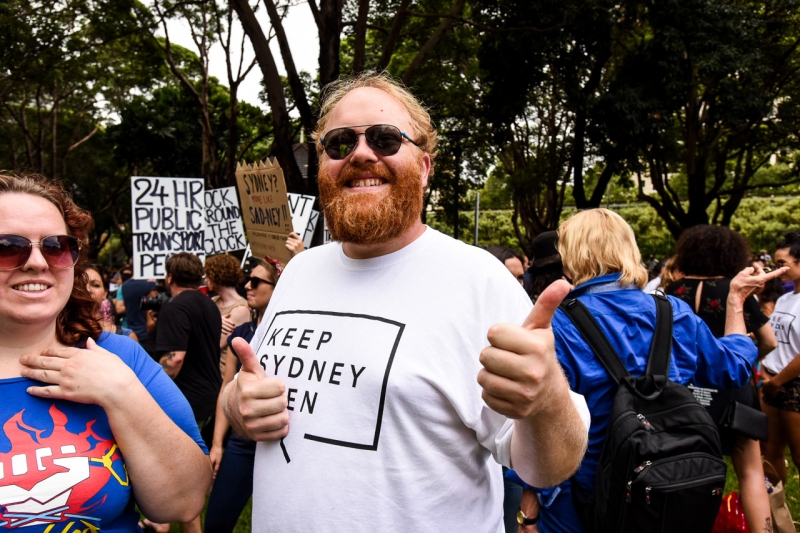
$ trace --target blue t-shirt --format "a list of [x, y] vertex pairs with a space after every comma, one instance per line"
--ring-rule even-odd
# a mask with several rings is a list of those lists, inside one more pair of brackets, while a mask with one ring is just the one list
[[[757, 349], [747, 336], [736, 334], [716, 339], [702, 319], [684, 302], [669, 296], [673, 309], [673, 340], [669, 377], [674, 382], [722, 389], [740, 387], [749, 379], [752, 364], [757, 358]], [[632, 287], [619, 287], [617, 273], [598, 277], [578, 286], [569, 294], [568, 298], [580, 297], [580, 301], [589, 309], [632, 376], [644, 376], [655, 323], [655, 303], [652, 296]], [[584, 396], [591, 415], [588, 448], [575, 479], [583, 494], [587, 495], [594, 490], [596, 471], [617, 386], [569, 318], [559, 308], [552, 322], [557, 356], [572, 390]], [[573, 506], [571, 492], [574, 488], [568, 480], [557, 487], [537, 491], [541, 506], [539, 528], [540, 533], [563, 532], [581, 533], [585, 530]]]
[[[23, 377], [0, 379], [0, 490], [0, 529], [16, 529], [32, 533], [88, 532], [137, 531], [139, 515], [134, 508], [133, 494], [122, 454], [114, 439], [104, 410], [97, 405], [39, 398], [26, 393], [27, 388], [42, 383]], [[207, 453], [188, 403], [172, 381], [138, 344], [130, 338], [103, 332], [97, 344], [117, 355], [130, 367], [167, 415]]]

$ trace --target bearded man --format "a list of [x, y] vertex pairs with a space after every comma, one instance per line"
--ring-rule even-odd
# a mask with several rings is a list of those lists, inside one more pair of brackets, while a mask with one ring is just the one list
[[587, 442], [588, 412], [581, 396], [572, 396], [555, 357], [550, 319], [570, 286], [558, 283], [540, 297], [534, 310], [523, 289], [491, 255], [445, 236], [421, 223], [422, 199], [436, 153], [436, 133], [427, 112], [411, 94], [385, 76], [368, 74], [328, 86], [317, 131], [320, 198], [334, 244], [312, 249], [294, 258], [283, 274], [251, 345], [236, 340], [234, 346], [244, 366], [222, 395], [223, 409], [237, 431], [259, 441], [255, 462], [252, 524], [255, 532], [343, 532], [502, 531], [503, 484], [498, 463], [515, 468], [521, 477], [535, 486], [552, 486], [576, 470]]

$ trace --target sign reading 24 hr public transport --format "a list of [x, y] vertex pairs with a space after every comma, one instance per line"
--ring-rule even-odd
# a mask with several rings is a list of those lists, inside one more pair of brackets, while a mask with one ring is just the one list
[[177, 252], [190, 252], [198, 255], [203, 260], [205, 253], [204, 241], [205, 235], [204, 183], [202, 178], [173, 178], [132, 176], [131, 184], [133, 237], [134, 275], [137, 279], [165, 278], [165, 264], [168, 257]]

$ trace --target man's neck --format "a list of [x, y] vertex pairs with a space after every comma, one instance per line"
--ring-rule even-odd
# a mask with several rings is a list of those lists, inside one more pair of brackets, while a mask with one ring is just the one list
[[369, 245], [362, 245], [346, 242], [344, 243], [342, 248], [346, 256], [352, 259], [368, 259], [383, 256], [400, 250], [409, 245], [421, 236], [426, 231], [426, 226], [420, 221], [416, 221], [412, 227], [399, 236], [384, 243]]
[[170, 293], [171, 297], [174, 297], [183, 292], [193, 290], [198, 290], [198, 289], [190, 287], [182, 287], [174, 285], [173, 284], [170, 288]]

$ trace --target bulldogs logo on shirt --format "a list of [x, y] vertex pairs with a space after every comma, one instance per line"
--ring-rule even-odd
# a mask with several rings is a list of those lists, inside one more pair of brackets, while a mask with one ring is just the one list
[[99, 520], [92, 512], [104, 502], [106, 497], [99, 494], [112, 477], [122, 486], [128, 486], [129, 481], [119, 449], [113, 440], [100, 437], [91, 429], [95, 421], [87, 422], [83, 431], [76, 434], [67, 429], [68, 417], [53, 405], [48, 411], [54, 425], [52, 431], [29, 426], [23, 420], [24, 409], [8, 419], [3, 428], [5, 435], [11, 442], [11, 450], [0, 454], [0, 527], [15, 529], [33, 526], [52, 525], [45, 531], [50, 531], [54, 522], [75, 521], [77, 530], [99, 531]]

